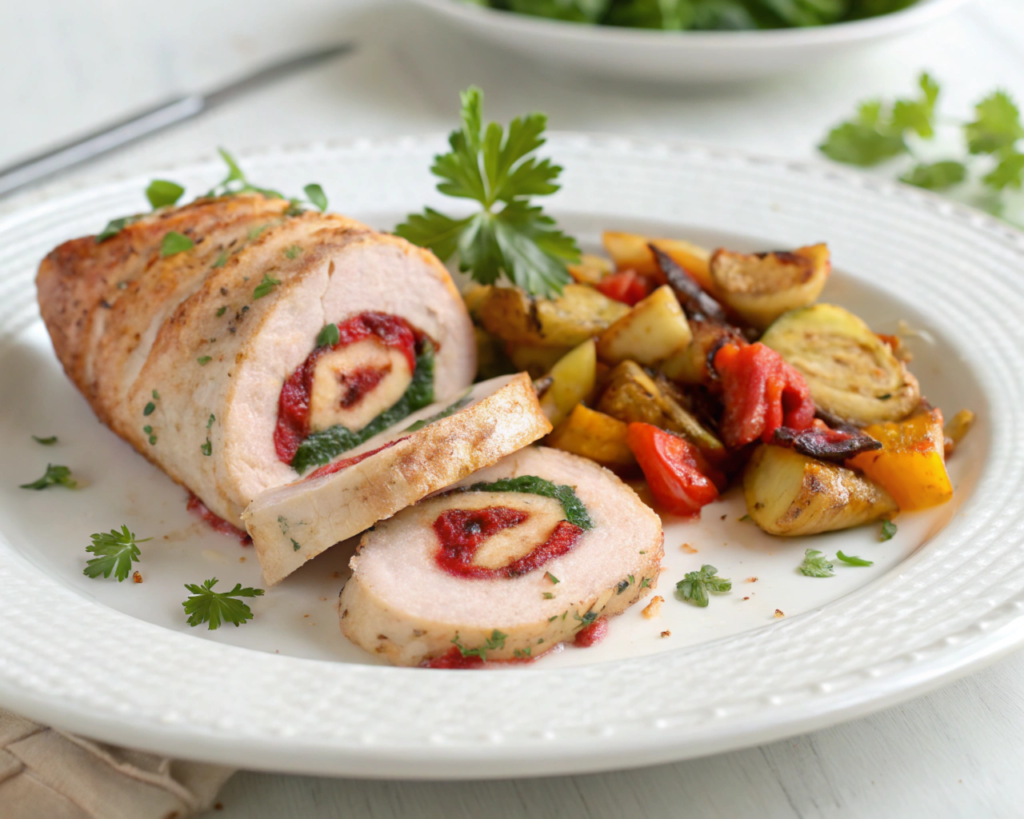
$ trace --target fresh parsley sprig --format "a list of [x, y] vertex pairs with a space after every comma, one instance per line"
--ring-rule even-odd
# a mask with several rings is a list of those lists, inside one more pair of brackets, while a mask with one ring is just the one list
[[[887, 102], [877, 99], [861, 102], [854, 117], [834, 127], [818, 147], [821, 152], [835, 161], [862, 167], [872, 167], [897, 158], [910, 159], [914, 162], [899, 177], [906, 183], [934, 191], [946, 191], [975, 178], [997, 198], [992, 209], [999, 213], [1002, 207], [999, 197], [1007, 189], [1021, 189], [1024, 184], [1024, 153], [1019, 142], [1024, 138], [1024, 126], [1019, 109], [1007, 92], [998, 89], [976, 103], [972, 119], [959, 122], [940, 115], [937, 108], [940, 92], [939, 84], [925, 72], [918, 79], [919, 94], [914, 97]], [[916, 144], [933, 140], [944, 126], [959, 127], [964, 146], [962, 155], [935, 161], [924, 161], [917, 157]]]
[[141, 554], [137, 544], [149, 541], [153, 538], [137, 539], [127, 526], [122, 524], [121, 531], [113, 529], [108, 533], [91, 534], [92, 545], [86, 547], [86, 551], [98, 556], [88, 560], [83, 573], [90, 578], [109, 577], [113, 574], [120, 583], [129, 576], [133, 562], [140, 562]]
[[19, 488], [35, 490], [42, 490], [52, 486], [62, 486], [71, 489], [77, 488], [77, 483], [73, 478], [70, 469], [65, 466], [48, 464], [44, 475], [40, 478], [33, 482], [21, 485]]
[[223, 622], [230, 622], [238, 626], [254, 618], [251, 609], [239, 598], [251, 598], [265, 595], [263, 590], [249, 587], [243, 588], [239, 582], [230, 591], [220, 592], [213, 591], [213, 587], [218, 583], [217, 578], [211, 578], [201, 585], [185, 584], [185, 588], [193, 593], [182, 604], [185, 612], [188, 616], [188, 625], [195, 627], [207, 622], [209, 630], [214, 630], [220, 627]]
[[[228, 168], [227, 176], [204, 196], [211, 198], [248, 193], [257, 193], [272, 199], [285, 199], [284, 195], [277, 190], [256, 186], [250, 182], [233, 156], [223, 148], [218, 148], [218, 152]], [[322, 212], [326, 210], [328, 203], [327, 198], [320, 184], [310, 183], [303, 188], [308, 199], [290, 198], [289, 216], [301, 213], [306, 204], [311, 204]]]
[[803, 575], [810, 577], [830, 577], [834, 576], [833, 565], [821, 551], [808, 548], [805, 552], [805, 557], [798, 569]]
[[511, 120], [507, 131], [496, 122], [483, 126], [482, 112], [483, 92], [472, 86], [461, 94], [463, 126], [449, 135], [450, 152], [435, 156], [431, 172], [441, 179], [436, 188], [448, 196], [474, 200], [483, 207], [478, 213], [462, 218], [448, 216], [428, 207], [420, 214], [411, 214], [394, 231], [414, 244], [430, 248], [445, 262], [458, 252], [460, 269], [471, 273], [473, 279], [484, 284], [494, 284], [502, 275], [531, 294], [545, 296], [561, 293], [563, 286], [571, 280], [565, 265], [579, 261], [579, 250], [575, 240], [562, 232], [540, 206], [529, 205], [531, 197], [556, 193], [562, 168], [534, 155], [545, 142], [546, 114], [534, 113]]
[[709, 592], [719, 594], [731, 591], [732, 584], [730, 579], [722, 578], [717, 575], [718, 570], [713, 565], [705, 564], [700, 570], [687, 573], [682, 581], [678, 582], [676, 586], [678, 596], [684, 601], [690, 602], [699, 607], [707, 607], [709, 603]]
[[494, 628], [491, 635], [486, 639], [484, 647], [468, 648], [462, 645], [458, 633], [451, 642], [456, 646], [463, 657], [477, 657], [486, 662], [486, 655], [487, 651], [503, 650], [507, 635]]

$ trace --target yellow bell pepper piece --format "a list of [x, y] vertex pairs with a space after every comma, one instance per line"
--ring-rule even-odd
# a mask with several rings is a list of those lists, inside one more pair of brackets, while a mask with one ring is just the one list
[[627, 424], [603, 413], [592, 410], [578, 403], [570, 415], [548, 437], [546, 442], [548, 446], [585, 457], [609, 467], [625, 467], [636, 463], [627, 442]]

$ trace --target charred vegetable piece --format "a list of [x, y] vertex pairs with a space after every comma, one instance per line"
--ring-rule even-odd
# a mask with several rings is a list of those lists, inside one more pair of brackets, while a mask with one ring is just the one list
[[630, 306], [634, 306], [649, 295], [652, 289], [652, 280], [648, 277], [631, 270], [624, 270], [610, 275], [603, 279], [596, 285], [596, 289], [607, 297]]
[[650, 424], [682, 435], [695, 444], [707, 455], [714, 457], [725, 453], [721, 442], [671, 396], [665, 393], [646, 372], [633, 361], [625, 361], [615, 367], [609, 376], [607, 385], [597, 405], [598, 410], [627, 423], [637, 422]]
[[720, 429], [724, 441], [729, 448], [738, 448], [759, 439], [769, 443], [779, 427], [785, 426], [797, 431], [807, 429], [813, 423], [815, 410], [807, 385], [801, 375], [774, 351], [759, 342], [743, 347], [730, 343], [722, 346], [714, 356], [714, 366], [721, 381], [724, 413]]
[[596, 377], [596, 347], [593, 340], [588, 340], [564, 356], [552, 367], [549, 376], [551, 380], [550, 386], [543, 392], [540, 403], [551, 424], [556, 427], [572, 412], [573, 408], [582, 402], [589, 401], [595, 391]]
[[883, 487], [853, 470], [820, 461], [783, 447], [760, 445], [745, 469], [743, 482], [748, 514], [759, 527], [770, 534], [785, 536], [807, 535], [850, 528], [894, 516], [899, 510], [895, 500]]
[[570, 284], [565, 287], [562, 295], [554, 299], [532, 298], [519, 288], [491, 287], [477, 305], [475, 311], [479, 321], [487, 331], [509, 343], [546, 347], [572, 347], [601, 332], [630, 310], [627, 306], [609, 299], [589, 286]]
[[782, 251], [754, 254], [744, 254], [718, 249], [711, 258], [710, 271], [716, 295], [745, 322], [755, 328], [764, 329], [780, 316], [788, 311], [813, 304], [822, 291], [832, 268], [827, 245], [819, 244], [787, 252]]
[[627, 441], [628, 424], [602, 413], [592, 410], [578, 403], [569, 415], [548, 437], [545, 442], [548, 446], [588, 458], [604, 466], [621, 468], [633, 465], [635, 460]]
[[655, 365], [689, 344], [692, 335], [685, 316], [671, 288], [662, 286], [640, 302], [629, 312], [619, 319], [601, 334], [598, 343], [598, 356], [604, 361], [611, 364], [630, 359], [645, 365]]
[[847, 431], [814, 426], [801, 431], [797, 431], [783, 426], [775, 430], [772, 443], [778, 446], [786, 447], [808, 456], [831, 462], [841, 463], [862, 453], [882, 449], [881, 443], [859, 430]]
[[862, 320], [843, 308], [827, 303], [787, 312], [771, 325], [762, 338], [762, 343], [775, 350], [805, 378], [815, 403], [828, 413], [856, 426], [901, 420], [913, 412], [920, 402], [920, 393], [917, 381], [894, 355], [890, 347], [868, 328]]
[[631, 423], [628, 432], [628, 442], [642, 470], [655, 499], [669, 513], [682, 516], [698, 515], [702, 507], [717, 500], [720, 495], [714, 481], [707, 475], [711, 470], [698, 449], [692, 444], [677, 436], [646, 423]]
[[644, 235], [607, 231], [603, 235], [603, 244], [619, 270], [630, 269], [644, 275], [658, 275], [659, 266], [651, 249], [651, 245], [666, 254], [678, 265], [685, 269], [703, 288], [711, 290], [711, 281], [709, 270], [710, 252], [704, 248], [682, 240], [650, 238]]
[[670, 378], [682, 384], [697, 385], [709, 385], [713, 379], [708, 364], [710, 355], [727, 341], [744, 347], [747, 343], [738, 330], [726, 324], [716, 321], [690, 318], [689, 323], [693, 337], [689, 345], [673, 354], [658, 366]]
[[675, 292], [690, 319], [705, 319], [717, 322], [726, 322], [726, 316], [720, 304], [710, 295], [705, 290], [697, 279], [671, 256], [652, 244], [650, 248], [662, 273]]
[[943, 420], [941, 411], [935, 409], [915, 415], [902, 422], [867, 426], [864, 431], [883, 444], [880, 450], [856, 456], [850, 463], [883, 486], [895, 499], [902, 511], [926, 509], [946, 502], [953, 496], [953, 489], [945, 466]]

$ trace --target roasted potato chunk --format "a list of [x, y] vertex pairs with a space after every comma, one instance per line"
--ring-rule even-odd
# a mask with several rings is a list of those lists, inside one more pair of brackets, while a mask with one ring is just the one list
[[606, 276], [612, 273], [614, 269], [613, 262], [603, 257], [590, 254], [582, 254], [580, 262], [574, 265], [570, 264], [567, 268], [574, 281], [580, 284], [593, 286], [597, 284]]
[[746, 323], [758, 329], [765, 329], [777, 318], [788, 311], [813, 304], [822, 291], [831, 270], [830, 254], [826, 245], [819, 244], [787, 252], [745, 254], [719, 249], [712, 256], [710, 262], [710, 274], [717, 297]]
[[551, 383], [541, 397], [540, 404], [552, 425], [557, 427], [572, 411], [576, 405], [590, 400], [595, 390], [597, 362], [595, 342], [589, 339], [562, 357], [550, 370]]
[[745, 469], [743, 483], [748, 514], [759, 527], [768, 533], [781, 536], [800, 536], [845, 529], [895, 516], [900, 511], [896, 501], [883, 487], [853, 470], [813, 459], [789, 449], [768, 445], [760, 445]]
[[644, 275], [659, 277], [661, 271], [649, 246], [653, 245], [668, 255], [688, 272], [706, 290], [712, 291], [712, 283], [709, 271], [710, 252], [703, 247], [681, 240], [654, 238], [637, 234], [609, 231], [605, 231], [602, 238], [604, 246], [619, 270], [631, 269]]
[[525, 371], [534, 379], [540, 378], [548, 372], [571, 348], [561, 347], [547, 347], [511, 344], [505, 345], [505, 354], [513, 366], [515, 371]]
[[519, 288], [503, 287], [492, 287], [476, 307], [476, 314], [481, 325], [494, 335], [511, 344], [523, 344], [538, 347], [574, 347], [591, 337], [600, 333], [629, 311], [629, 307], [608, 298], [594, 289], [584, 285], [570, 284], [565, 287], [562, 295], [554, 299], [532, 298]]
[[655, 365], [689, 344], [692, 336], [687, 320], [671, 288], [666, 285], [660, 287], [602, 333], [598, 342], [598, 355], [605, 363], [614, 364], [629, 359], [645, 365]]
[[635, 464], [635, 459], [627, 443], [628, 424], [599, 412], [590, 409], [578, 403], [570, 414], [548, 437], [545, 443], [549, 446], [588, 458], [604, 466], [623, 468]]
[[659, 365], [659, 369], [668, 377], [681, 384], [698, 385], [710, 383], [711, 379], [708, 369], [708, 356], [712, 349], [723, 339], [735, 338], [739, 335], [737, 330], [727, 325], [711, 321], [691, 320], [689, 324], [693, 336], [691, 342], [685, 347], [675, 352]]

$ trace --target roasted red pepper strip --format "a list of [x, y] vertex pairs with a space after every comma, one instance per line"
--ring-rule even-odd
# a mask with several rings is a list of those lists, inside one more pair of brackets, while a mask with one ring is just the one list
[[647, 423], [630, 423], [627, 432], [627, 441], [639, 464], [655, 498], [666, 511], [681, 516], [692, 516], [698, 514], [703, 506], [718, 499], [719, 494], [714, 482], [708, 475], [711, 470], [698, 448], [684, 439]]
[[772, 442], [775, 430], [783, 426], [800, 432], [813, 424], [815, 410], [806, 381], [773, 350], [760, 343], [741, 347], [730, 343], [722, 346], [714, 356], [714, 365], [721, 382], [724, 414], [720, 428], [723, 440], [729, 448], [739, 448], [760, 438], [767, 443]]
[[651, 283], [648, 277], [638, 274], [633, 270], [625, 270], [605, 277], [596, 285], [596, 289], [608, 298], [633, 306], [651, 293]]

